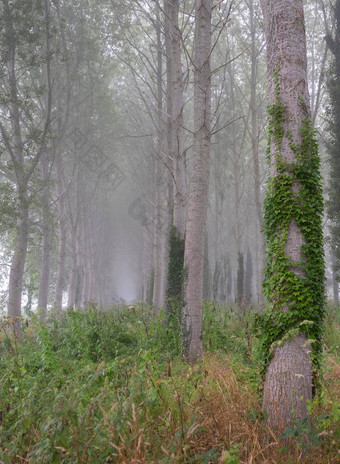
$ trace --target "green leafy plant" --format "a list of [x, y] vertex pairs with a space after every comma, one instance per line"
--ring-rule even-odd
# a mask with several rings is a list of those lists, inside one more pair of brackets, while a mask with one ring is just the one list
[[239, 445], [235, 444], [234, 444], [232, 445], [231, 445], [230, 449], [224, 452], [223, 457], [224, 461], [223, 459], [224, 464], [239, 464], [240, 460], [239, 453], [240, 453], [240, 449]]
[[184, 304], [183, 286], [184, 280], [184, 247], [185, 243], [183, 239], [182, 240], [177, 229], [172, 225], [171, 227], [169, 241], [169, 255], [168, 276], [166, 300], [167, 317], [168, 323], [173, 325], [175, 327], [181, 327], [181, 311]]
[[[301, 142], [298, 146], [294, 145], [290, 133], [284, 133], [285, 109], [280, 99], [280, 91], [277, 78], [275, 86], [276, 102], [268, 108], [269, 118], [269, 146], [275, 146], [275, 176], [271, 177], [265, 201], [264, 231], [267, 244], [267, 256], [265, 277], [263, 287], [269, 303], [264, 315], [257, 316], [256, 329], [259, 330], [262, 347], [262, 371], [264, 375], [272, 354], [273, 348], [290, 334], [304, 333], [311, 342], [312, 359], [315, 370], [319, 370], [322, 348], [323, 319], [325, 310], [324, 281], [324, 257], [322, 231], [323, 200], [320, 173], [320, 163], [315, 132], [309, 119], [304, 120], [300, 129]], [[294, 220], [303, 238], [300, 262], [293, 262], [286, 252], [286, 245], [290, 225]], [[286, 161], [281, 154], [283, 136], [290, 140], [290, 148], [295, 154], [295, 160], [291, 162]], [[303, 111], [307, 110], [302, 96], [299, 101]]]

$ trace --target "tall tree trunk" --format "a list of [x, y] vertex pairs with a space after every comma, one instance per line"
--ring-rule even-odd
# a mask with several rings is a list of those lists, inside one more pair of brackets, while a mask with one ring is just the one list
[[[43, 188], [42, 211], [42, 258], [38, 302], [38, 310], [42, 311], [41, 316], [43, 323], [46, 319], [49, 289], [51, 250], [51, 232], [50, 209], [50, 177], [49, 172], [50, 166], [47, 148], [44, 142], [41, 147], [41, 154], [40, 158], [42, 179], [44, 187]], [[47, 112], [50, 112], [51, 104], [51, 88], [50, 65], [50, 7], [49, 0], [44, 0], [45, 19], [46, 31], [46, 83], [47, 81], [49, 91], [47, 95], [46, 108], [49, 108]]]
[[49, 187], [49, 164], [48, 155], [45, 148], [40, 159], [41, 165], [41, 175], [43, 183], [42, 212], [42, 257], [40, 273], [40, 279], [38, 301], [38, 310], [41, 311], [41, 319], [44, 323], [46, 320], [49, 288], [50, 266], [51, 244], [51, 237], [49, 201], [50, 190]]
[[332, 54], [332, 62], [329, 70], [328, 87], [331, 103], [331, 116], [328, 129], [330, 133], [330, 139], [331, 143], [328, 144], [330, 171], [329, 187], [328, 192], [329, 197], [328, 206], [328, 216], [330, 220], [331, 249], [332, 261], [332, 272], [334, 303], [339, 306], [339, 284], [340, 252], [340, 185], [339, 181], [340, 169], [340, 0], [336, 0], [334, 11], [335, 26], [334, 39], [329, 33], [327, 36], [327, 42]]
[[[237, 150], [237, 136], [235, 123], [233, 124], [231, 129], [232, 133], [232, 144], [231, 148], [233, 161], [233, 173], [234, 195], [235, 219], [235, 239], [237, 258], [236, 290], [235, 299], [238, 305], [242, 305], [244, 301], [244, 259], [242, 247], [243, 237], [243, 231], [241, 221], [241, 203], [243, 186], [242, 185], [242, 174], [240, 154]], [[233, 114], [235, 114], [235, 85], [236, 81], [234, 72], [232, 68], [230, 72], [231, 73], [232, 79], [230, 93], [231, 109]]]
[[259, 259], [259, 264], [258, 295], [259, 301], [263, 301], [262, 288], [262, 284], [264, 276], [265, 258], [265, 249], [263, 233], [263, 217], [261, 197], [261, 183], [260, 174], [259, 151], [259, 127], [257, 101], [257, 65], [258, 51], [256, 47], [256, 26], [254, 10], [254, 0], [250, 0], [249, 3], [250, 25], [251, 41], [251, 97], [250, 101], [251, 121], [251, 139], [253, 164], [254, 186], [254, 195], [256, 207], [260, 246], [258, 251]]
[[95, 258], [94, 243], [93, 230], [93, 226], [91, 218], [89, 218], [88, 226], [89, 230], [88, 229], [89, 238], [88, 236], [89, 242], [89, 254], [90, 258], [89, 265], [89, 284], [88, 301], [95, 302], [97, 301], [96, 297], [95, 288], [95, 282], [96, 278], [95, 273]]
[[[19, 211], [16, 228], [16, 240], [11, 265], [9, 279], [8, 313], [8, 317], [13, 318], [21, 318], [21, 313], [22, 289], [23, 285], [24, 271], [26, 259], [28, 243], [29, 215], [27, 194], [26, 193], [26, 188], [19, 198]], [[17, 334], [20, 330], [20, 326], [18, 321], [14, 321], [14, 328]]]
[[238, 305], [242, 306], [244, 302], [245, 290], [245, 277], [244, 262], [244, 258], [243, 253], [239, 252], [237, 254], [237, 264], [238, 262], [237, 277], [236, 283], [237, 289], [237, 293], [236, 298]]
[[[14, 165], [16, 184], [18, 192], [18, 202], [19, 214], [17, 219], [16, 234], [16, 241], [10, 269], [9, 284], [8, 311], [8, 316], [12, 318], [16, 318], [21, 316], [21, 305], [23, 281], [28, 242], [28, 230], [29, 212], [27, 188], [27, 181], [25, 178], [23, 144], [21, 128], [20, 110], [18, 106], [18, 95], [16, 71], [16, 36], [13, 25], [13, 21], [11, 9], [8, 0], [4, 0], [5, 25], [8, 36], [7, 50], [8, 60], [7, 64], [8, 78], [10, 90], [10, 119], [13, 137], [13, 148], [8, 147]], [[20, 326], [17, 320], [14, 325], [15, 331], [19, 332]]]
[[165, 308], [169, 309], [168, 302], [169, 271], [170, 255], [171, 251], [169, 239], [173, 222], [173, 213], [174, 171], [173, 166], [174, 162], [173, 147], [173, 95], [172, 72], [172, 47], [170, 33], [171, 27], [170, 18], [173, 5], [173, 1], [164, 0], [163, 8], [164, 12], [165, 45], [166, 53], [166, 115], [165, 119], [166, 135], [166, 163], [168, 171], [167, 180], [167, 211], [166, 224], [164, 236], [165, 241], [164, 248], [162, 281], [162, 296]]
[[210, 164], [211, 114], [211, 76], [210, 65], [211, 43], [211, 0], [196, 0], [195, 5], [194, 74], [194, 153], [193, 166], [188, 203], [188, 215], [186, 231], [184, 260], [186, 276], [185, 289], [185, 304], [182, 323], [183, 333], [183, 355], [191, 364], [203, 356], [202, 324], [203, 271], [204, 263], [204, 247], [207, 213]]
[[[79, 206], [81, 207], [79, 219], [76, 236], [76, 260], [77, 266], [76, 277], [75, 300], [75, 308], [82, 308], [82, 296], [84, 281], [84, 249], [83, 226], [83, 219], [84, 221], [83, 212], [83, 206]], [[104, 275], [106, 278], [106, 274], [104, 271]], [[102, 243], [106, 243], [105, 241]]]
[[169, 14], [169, 28], [171, 61], [171, 81], [173, 102], [172, 103], [172, 150], [174, 162], [174, 217], [173, 224], [179, 233], [180, 237], [183, 241], [185, 233], [186, 207], [186, 174], [183, 127], [184, 88], [181, 58], [181, 32], [179, 28], [179, 0], [171, 0], [168, 2]]
[[67, 233], [65, 219], [65, 206], [63, 174], [62, 169], [62, 161], [58, 153], [57, 164], [57, 178], [56, 182], [57, 198], [58, 219], [59, 239], [57, 269], [55, 297], [55, 307], [56, 315], [59, 316], [61, 312], [62, 308], [63, 293], [65, 282], [64, 278], [65, 270], [66, 249]]
[[69, 287], [68, 292], [68, 296], [67, 307], [68, 309], [76, 307], [75, 306], [76, 295], [77, 279], [78, 266], [77, 259], [77, 248], [76, 243], [77, 227], [72, 227], [71, 248], [71, 270]]
[[203, 282], [203, 299], [207, 300], [211, 300], [212, 296], [212, 278], [210, 266], [209, 255], [209, 245], [208, 236], [207, 232], [205, 237], [204, 252], [204, 261]]
[[172, 227], [169, 228], [169, 267], [167, 287], [167, 309], [168, 317], [178, 319], [178, 313], [183, 305], [183, 274], [184, 246], [186, 211], [186, 173], [183, 128], [184, 89], [181, 56], [181, 31], [179, 27], [179, 0], [165, 0], [164, 5], [166, 25], [167, 77], [168, 146], [170, 159], [172, 164], [173, 180], [173, 200], [171, 205], [173, 209]]
[[214, 204], [215, 208], [214, 215], [214, 240], [215, 244], [214, 251], [214, 265], [213, 288], [213, 300], [216, 304], [218, 302], [219, 289], [219, 283], [221, 272], [221, 260], [219, 243], [220, 241], [220, 205], [222, 202], [220, 199], [220, 193], [221, 189], [220, 180], [220, 154], [219, 150], [215, 150], [214, 169]]
[[335, 256], [333, 254], [332, 257], [332, 277], [333, 297], [334, 305], [339, 306], [339, 285], [337, 267], [337, 261]]
[[165, 224], [164, 231], [162, 235], [161, 252], [161, 277], [160, 300], [160, 307], [166, 308], [166, 296], [168, 279], [169, 261], [169, 238], [171, 223], [171, 211], [168, 211]]
[[82, 290], [82, 305], [84, 308], [90, 300], [91, 272], [91, 248], [89, 228], [89, 218], [84, 216], [83, 227], [83, 239], [84, 247], [83, 251], [84, 255], [84, 282]]
[[253, 295], [252, 294], [252, 281], [253, 273], [252, 256], [249, 247], [248, 248], [247, 253], [247, 257], [245, 271], [245, 291], [244, 289], [245, 297], [245, 302], [249, 304], [252, 300]]
[[[266, 329], [268, 367], [266, 371], [263, 395], [263, 409], [267, 412], [269, 425], [282, 431], [291, 421], [309, 417], [306, 405], [312, 398], [312, 372], [311, 349], [315, 357], [321, 348], [321, 332], [324, 298], [324, 270], [322, 240], [322, 194], [319, 182], [319, 162], [313, 131], [310, 124], [310, 110], [307, 83], [307, 69], [306, 46], [303, 0], [261, 0], [267, 44], [267, 55], [270, 125], [270, 171], [271, 179], [265, 206], [265, 226], [268, 254], [265, 290], [271, 306], [266, 316]], [[308, 338], [314, 338], [314, 344], [309, 343]], [[277, 334], [270, 341], [271, 333]], [[270, 347], [273, 351], [270, 357]]]
[[157, 45], [157, 126], [156, 180], [156, 204], [155, 208], [156, 212], [155, 216], [154, 241], [154, 259], [153, 302], [157, 310], [161, 308], [162, 303], [161, 299], [162, 291], [162, 261], [161, 263], [162, 251], [162, 195], [161, 191], [162, 185], [162, 175], [163, 139], [163, 77], [162, 54], [160, 9], [158, 1], [156, 2], [157, 10], [157, 21], [156, 25]]

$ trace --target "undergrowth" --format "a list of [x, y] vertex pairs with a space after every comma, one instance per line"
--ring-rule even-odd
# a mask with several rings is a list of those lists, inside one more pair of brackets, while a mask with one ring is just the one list
[[252, 333], [253, 313], [205, 304], [204, 311], [204, 340], [206, 352], [204, 360], [193, 368], [181, 362], [179, 334], [166, 324], [164, 314], [155, 317], [153, 310], [142, 305], [119, 307], [103, 312], [90, 308], [86, 311], [69, 311], [58, 321], [54, 321], [44, 327], [35, 319], [29, 320], [20, 341], [12, 336], [8, 321], [3, 321], [0, 342], [0, 459], [3, 463], [57, 464], [122, 463], [222, 463], [226, 464], [251, 463], [285, 464], [296, 463], [339, 463], [340, 421], [339, 403], [340, 351], [339, 321], [334, 310], [326, 318], [325, 353], [322, 394], [309, 405], [314, 424], [295, 423], [284, 433], [293, 440], [290, 446], [265, 425], [258, 393], [260, 379], [259, 368], [260, 350]]

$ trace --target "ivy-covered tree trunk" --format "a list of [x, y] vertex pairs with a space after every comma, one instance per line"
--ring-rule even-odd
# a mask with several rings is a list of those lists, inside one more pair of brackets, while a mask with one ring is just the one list
[[264, 228], [268, 249], [264, 288], [269, 304], [261, 323], [264, 354], [265, 378], [263, 396], [263, 409], [267, 412], [269, 425], [282, 431], [294, 420], [308, 418], [306, 402], [312, 399], [313, 383], [313, 362], [316, 369], [321, 348], [322, 324], [324, 305], [324, 268], [322, 234], [322, 220], [323, 204], [320, 184], [319, 161], [314, 131], [311, 125], [309, 96], [307, 86], [307, 66], [303, 0], [261, 0], [266, 34], [269, 102], [269, 134], [270, 180], [265, 205]]
[[195, 69], [194, 76], [194, 151], [193, 168], [188, 203], [188, 215], [186, 229], [184, 264], [185, 270], [185, 306], [183, 312], [183, 357], [192, 363], [203, 356], [202, 321], [203, 276], [204, 260], [204, 247], [207, 213], [210, 164], [211, 108], [211, 75], [210, 66], [211, 44], [211, 0], [196, 0], [195, 7], [195, 48], [194, 65]]

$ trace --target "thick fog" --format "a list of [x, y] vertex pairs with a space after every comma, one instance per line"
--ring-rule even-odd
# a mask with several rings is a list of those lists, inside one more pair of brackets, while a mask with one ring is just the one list
[[[0, 115], [2, 135], [0, 177], [1, 212], [1, 303], [4, 313], [9, 299], [16, 315], [23, 311], [84, 307], [90, 302], [105, 308], [120, 300], [130, 303], [137, 300], [164, 306], [166, 297], [170, 231], [179, 196], [185, 211], [192, 174], [194, 119], [193, 96], [194, 82], [194, 57], [192, 2], [183, 2], [179, 11], [179, 23], [175, 28], [157, 2], [86, 2], [51, 2], [47, 10], [36, 5], [32, 10], [15, 6], [1, 34], [1, 58], [7, 69], [1, 77], [1, 88], [4, 93]], [[226, 1], [213, 11], [211, 67], [211, 135], [210, 178], [204, 260], [204, 297], [223, 304], [244, 300], [257, 304], [262, 301], [262, 283], [264, 270], [263, 203], [267, 186], [267, 91], [264, 38], [261, 18], [251, 1], [236, 5]], [[317, 128], [327, 197], [328, 177], [325, 116], [330, 100], [325, 88], [324, 74], [329, 64], [324, 37], [324, 21], [331, 11], [320, 9], [314, 1], [306, 5], [307, 40], [312, 118]], [[332, 282], [330, 250], [326, 248], [328, 287], [331, 298]], [[178, 56], [170, 55], [169, 38], [178, 42]], [[178, 130], [175, 142], [170, 134], [175, 123]], [[325, 217], [325, 236], [329, 235], [328, 221]], [[177, 97], [171, 100], [171, 92], [177, 92]]]

